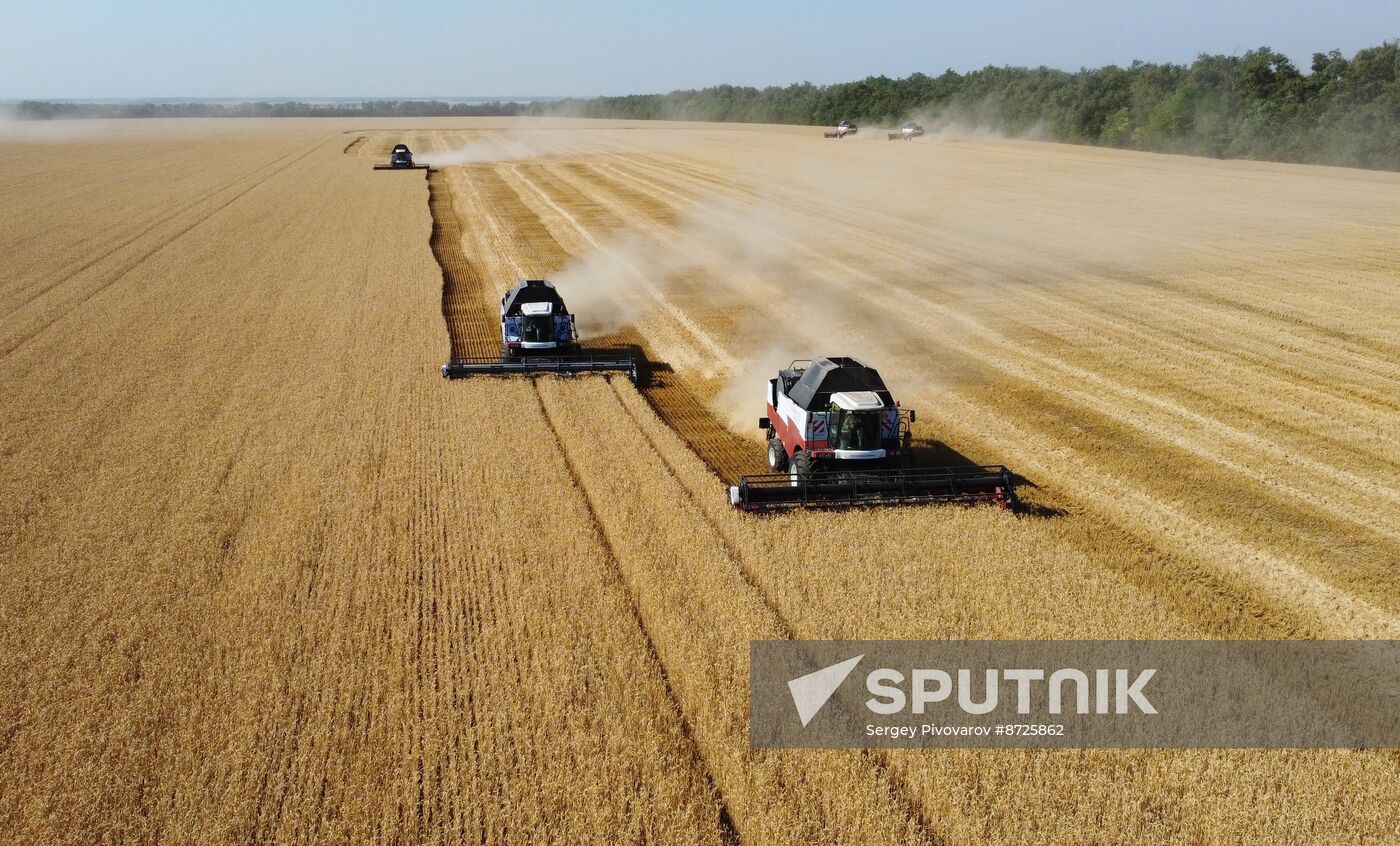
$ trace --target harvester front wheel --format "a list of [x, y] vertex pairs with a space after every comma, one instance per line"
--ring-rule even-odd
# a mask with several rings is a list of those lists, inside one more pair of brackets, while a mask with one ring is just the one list
[[782, 472], [787, 468], [788, 462], [788, 457], [784, 447], [780, 438], [771, 436], [768, 440], [768, 450], [767, 459], [769, 467], [775, 472]]
[[789, 474], [792, 486], [796, 487], [810, 478], [813, 470], [813, 464], [808, 454], [804, 451], [798, 450], [792, 456], [789, 463]]

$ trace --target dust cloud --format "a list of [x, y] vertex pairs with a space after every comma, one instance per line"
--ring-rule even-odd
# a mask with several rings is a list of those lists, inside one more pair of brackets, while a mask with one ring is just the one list
[[[1245, 242], [1278, 223], [1195, 194], [1141, 189], [1128, 176], [1143, 174], [1139, 154], [1098, 153], [1087, 163], [1079, 149], [1047, 145], [1033, 156], [1018, 154], [1013, 142], [965, 145], [934, 139], [916, 155], [896, 142], [861, 146], [791, 134], [755, 150], [741, 166], [725, 159], [722, 186], [672, 184], [673, 218], [662, 223], [623, 213], [628, 224], [597, 241], [553, 276], [589, 338], [634, 327], [663, 361], [713, 382], [717, 415], [749, 436], [764, 381], [790, 360], [853, 354], [880, 368], [900, 396], [927, 398], [988, 380], [987, 340], [1009, 320], [1057, 332], [1053, 319], [1039, 317], [1035, 303], [1066, 295], [1087, 306], [1143, 295], [1182, 266], [1217, 266]], [[1176, 221], [1199, 233], [1192, 241], [1162, 230], [1163, 221]], [[969, 131], [952, 120], [934, 128], [950, 133]], [[1084, 171], [1099, 171], [1087, 184]]]
[[119, 134], [119, 129], [110, 121], [81, 119], [63, 120], [30, 120], [16, 117], [12, 109], [0, 108], [0, 140], [52, 142], [95, 140], [114, 137]]
[[56, 143], [154, 137], [172, 137], [215, 133], [221, 126], [218, 121], [198, 118], [60, 118], [45, 120], [19, 118], [13, 107], [0, 105], [0, 141]]
[[830, 234], [810, 219], [777, 204], [731, 199], [691, 206], [679, 214], [674, 228], [662, 234], [633, 227], [623, 229], [573, 260], [553, 278], [578, 318], [585, 338], [609, 335], [629, 326], [645, 333], [655, 317], [671, 315], [684, 325], [692, 317], [674, 301], [703, 302], [704, 310], [727, 312], [732, 323], [713, 349], [699, 345], [698, 354], [685, 365], [720, 383], [713, 403], [718, 416], [738, 433], [751, 434], [765, 380], [793, 361], [829, 355], [853, 355], [878, 362], [900, 338], [893, 332], [872, 333], [870, 308], [852, 308], [852, 293], [841, 289], [830, 291], [829, 275], [842, 270], [820, 267], [819, 250]]
[[622, 153], [666, 152], [675, 150], [686, 143], [685, 130], [664, 132], [650, 131], [633, 128], [585, 127], [565, 119], [534, 121], [529, 129], [482, 130], [471, 133], [465, 146], [448, 151], [434, 150], [415, 155], [419, 161], [438, 168], [476, 164], [519, 162], [552, 157]]

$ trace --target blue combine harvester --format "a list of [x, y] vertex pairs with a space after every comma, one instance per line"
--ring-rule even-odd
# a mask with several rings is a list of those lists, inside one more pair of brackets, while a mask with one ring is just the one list
[[459, 378], [478, 374], [541, 373], [573, 374], [591, 372], [623, 372], [635, 383], [638, 378], [637, 361], [629, 355], [590, 355], [580, 349], [574, 317], [553, 284], [544, 280], [523, 280], [504, 294], [501, 301], [501, 352], [499, 358], [471, 357], [455, 357], [441, 367], [444, 378]]

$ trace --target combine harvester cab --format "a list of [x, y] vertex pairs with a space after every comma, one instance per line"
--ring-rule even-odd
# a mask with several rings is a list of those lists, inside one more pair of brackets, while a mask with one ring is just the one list
[[406, 170], [429, 169], [427, 164], [415, 164], [410, 149], [404, 144], [400, 143], [395, 145], [391, 152], [389, 162], [385, 164], [373, 165], [374, 170]]
[[569, 312], [562, 298], [551, 282], [543, 280], [524, 280], [503, 294], [500, 309], [501, 331], [501, 353], [499, 358], [454, 358], [441, 367], [444, 378], [456, 378], [487, 373], [545, 373], [624, 372], [635, 383], [639, 380], [636, 360], [629, 356], [583, 354], [579, 347], [574, 315]]
[[833, 131], [824, 133], [824, 138], [834, 138], [839, 139], [858, 133], [858, 127], [852, 122], [848, 120], [842, 120]]
[[924, 135], [926, 130], [920, 125], [911, 121], [903, 125], [899, 130], [888, 132], [887, 135], [888, 140], [911, 140]]
[[797, 361], [767, 383], [767, 416], [760, 419], [759, 426], [768, 432], [768, 463], [773, 473], [745, 476], [729, 490], [732, 505], [751, 510], [787, 507], [926, 502], [993, 502], [1007, 509], [1015, 505], [1012, 477], [1006, 466], [920, 468], [901, 466], [909, 456], [915, 412], [899, 408], [877, 371], [854, 358], [832, 357], [812, 361]]

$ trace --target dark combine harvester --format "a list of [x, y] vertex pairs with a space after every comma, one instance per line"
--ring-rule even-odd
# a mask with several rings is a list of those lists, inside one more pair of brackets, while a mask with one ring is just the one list
[[911, 140], [915, 138], [922, 137], [925, 133], [924, 127], [913, 121], [904, 124], [899, 130], [888, 132], [887, 135], [888, 140]]
[[744, 476], [730, 490], [731, 504], [746, 509], [923, 502], [993, 502], [1007, 509], [1016, 505], [1010, 470], [1002, 466], [916, 468], [904, 466], [909, 454], [915, 411], [900, 409], [876, 370], [851, 357], [835, 357], [795, 362], [767, 383], [767, 415], [758, 422], [768, 433], [768, 461], [773, 473]]
[[400, 143], [395, 145], [391, 152], [389, 162], [385, 164], [379, 164], [372, 166], [376, 170], [404, 170], [429, 169], [427, 164], [415, 164], [410, 149], [404, 144]]
[[441, 367], [444, 378], [459, 378], [476, 374], [623, 372], [635, 383], [638, 378], [637, 362], [632, 357], [624, 355], [587, 355], [580, 351], [574, 319], [554, 286], [546, 280], [523, 280], [503, 295], [501, 303], [501, 353], [499, 358], [454, 358]]

